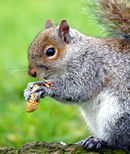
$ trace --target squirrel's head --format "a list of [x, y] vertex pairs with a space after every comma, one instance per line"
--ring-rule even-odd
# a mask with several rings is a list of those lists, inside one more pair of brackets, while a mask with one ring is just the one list
[[55, 26], [54, 27], [51, 20], [47, 20], [45, 24], [45, 30], [39, 33], [35, 40], [32, 43], [29, 49], [28, 54], [28, 63], [29, 61], [28, 73], [29, 75], [38, 78], [43, 78], [48, 80], [51, 79], [55, 79], [61, 76], [65, 68], [66, 58], [66, 49], [70, 42], [69, 26], [66, 20], [62, 20], [60, 24], [61, 25]]

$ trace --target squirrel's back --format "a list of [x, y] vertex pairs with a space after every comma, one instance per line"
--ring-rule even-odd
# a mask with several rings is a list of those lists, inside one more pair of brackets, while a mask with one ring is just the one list
[[122, 98], [124, 97], [127, 101], [129, 105], [128, 98], [129, 100], [130, 88], [130, 43], [128, 40], [124, 39], [121, 39], [113, 38], [111, 39], [100, 39], [101, 45], [100, 43], [100, 48], [98, 51], [100, 55], [102, 55], [103, 64], [102, 64], [104, 69], [105, 77], [104, 81], [107, 86], [111, 89], [113, 89], [113, 93], [115, 93], [117, 90], [118, 96], [118, 98]]

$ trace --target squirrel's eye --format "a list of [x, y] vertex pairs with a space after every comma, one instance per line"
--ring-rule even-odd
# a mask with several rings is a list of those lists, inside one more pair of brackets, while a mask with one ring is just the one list
[[46, 53], [46, 56], [49, 57], [54, 56], [56, 52], [55, 49], [56, 48], [49, 48]]

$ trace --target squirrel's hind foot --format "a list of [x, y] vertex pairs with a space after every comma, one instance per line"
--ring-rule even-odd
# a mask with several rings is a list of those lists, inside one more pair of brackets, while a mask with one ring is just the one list
[[92, 136], [89, 137], [76, 143], [77, 144], [83, 146], [85, 149], [90, 150], [98, 150], [104, 148], [108, 147], [107, 146], [107, 143], [104, 141], [98, 138], [96, 138]]

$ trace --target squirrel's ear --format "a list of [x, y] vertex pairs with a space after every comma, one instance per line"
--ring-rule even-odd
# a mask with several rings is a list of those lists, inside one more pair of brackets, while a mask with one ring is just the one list
[[52, 20], [48, 19], [45, 24], [45, 29], [47, 29], [53, 26]]
[[59, 27], [59, 37], [63, 39], [66, 43], [69, 43], [70, 41], [69, 29], [69, 25], [66, 20], [62, 20]]

